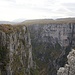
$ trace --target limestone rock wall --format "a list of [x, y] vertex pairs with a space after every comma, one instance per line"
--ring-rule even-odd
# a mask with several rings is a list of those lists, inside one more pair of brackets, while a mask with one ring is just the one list
[[47, 25], [47, 21], [44, 25], [44, 23], [42, 24], [37, 23], [32, 25], [28, 25], [28, 28], [30, 32], [31, 41], [33, 49], [33, 58], [36, 63], [37, 67], [38, 66], [40, 73], [40, 75], [56, 75], [56, 73], [60, 66], [64, 66], [64, 65], [67, 61], [67, 56], [71, 49], [71, 48], [75, 48], [75, 23], [69, 22], [69, 21], [65, 23], [64, 22], [58, 23], [60, 22], [52, 23], [48, 23]]
[[30, 70], [33, 66], [32, 55], [32, 48], [31, 44], [30, 35], [28, 31], [26, 26], [22, 25], [15, 26], [7, 25], [0, 25], [0, 75], [32, 75], [30, 74]]
[[57, 75], [75, 75], [75, 50], [72, 50], [67, 57], [68, 59], [68, 65], [67, 63], [64, 67], [60, 67], [57, 73]]
[[[35, 41], [36, 40], [38, 39], [38, 42], [50, 42], [50, 40], [52, 44], [55, 44], [57, 42], [63, 47], [64, 47], [68, 46], [71, 41], [72, 35], [73, 31], [75, 33], [75, 25], [74, 23], [56, 23], [58, 24], [52, 23], [54, 24], [41, 25], [37, 24], [33, 25], [30, 25], [29, 28], [31, 35], [31, 40], [33, 40], [33, 37]], [[74, 34], [73, 36], [75, 36], [75, 34]], [[34, 36], [34, 35], [35, 35], [36, 36]], [[39, 38], [40, 38], [40, 39], [39, 40]]]

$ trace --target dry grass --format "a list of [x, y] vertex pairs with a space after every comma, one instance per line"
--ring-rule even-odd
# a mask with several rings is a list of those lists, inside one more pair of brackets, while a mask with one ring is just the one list
[[0, 27], [0, 31], [2, 31], [6, 33], [10, 33], [15, 31], [19, 31], [24, 25], [17, 25], [5, 24], [1, 24]]
[[14, 31], [13, 30], [13, 26], [9, 24], [1, 24], [0, 26], [0, 30], [7, 33], [10, 32]]

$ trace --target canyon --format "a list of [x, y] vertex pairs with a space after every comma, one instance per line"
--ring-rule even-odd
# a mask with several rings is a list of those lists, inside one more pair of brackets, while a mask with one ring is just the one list
[[29, 30], [31, 39], [32, 47], [33, 60], [37, 66], [37, 68], [39, 72], [39, 74], [38, 75], [57, 75], [56, 72], [57, 74], [57, 70], [60, 69], [58, 68], [64, 66], [67, 62], [67, 56], [69, 52], [70, 52], [72, 48], [75, 48], [75, 25], [74, 20], [64, 20], [60, 19], [62, 20], [32, 20], [24, 22], [21, 24], [26, 24]]
[[[25, 21], [21, 23], [13, 25], [8, 24], [0, 25], [0, 75], [57, 75], [57, 72], [60, 67], [64, 67], [65, 64], [67, 64], [67, 56], [73, 47], [74, 49], [75, 47], [75, 20], [73, 19], [63, 19], [55, 20], [50, 19], [45, 19], [43, 20], [33, 20]], [[59, 73], [58, 75], [60, 75]]]

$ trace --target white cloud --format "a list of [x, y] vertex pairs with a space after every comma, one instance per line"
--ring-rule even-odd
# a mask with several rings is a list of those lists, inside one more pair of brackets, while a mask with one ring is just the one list
[[75, 8], [74, 9], [75, 5], [75, 0], [0, 0], [0, 20], [8, 20], [12, 21], [12, 20], [20, 18], [34, 19], [45, 18], [53, 18], [64, 17], [68, 17], [75, 16], [75, 12], [74, 14]]

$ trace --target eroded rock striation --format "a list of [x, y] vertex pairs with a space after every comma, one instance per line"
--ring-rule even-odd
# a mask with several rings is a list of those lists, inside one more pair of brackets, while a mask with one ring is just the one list
[[32, 75], [30, 74], [30, 70], [33, 66], [32, 55], [32, 48], [31, 44], [30, 35], [28, 31], [26, 26], [22, 25], [14, 26], [8, 24], [6, 25], [0, 25], [0, 75]]
[[68, 59], [68, 64], [67, 64], [63, 67], [59, 68], [58, 73], [57, 71], [57, 75], [75, 75], [75, 50], [73, 48], [72, 50], [67, 57]]

